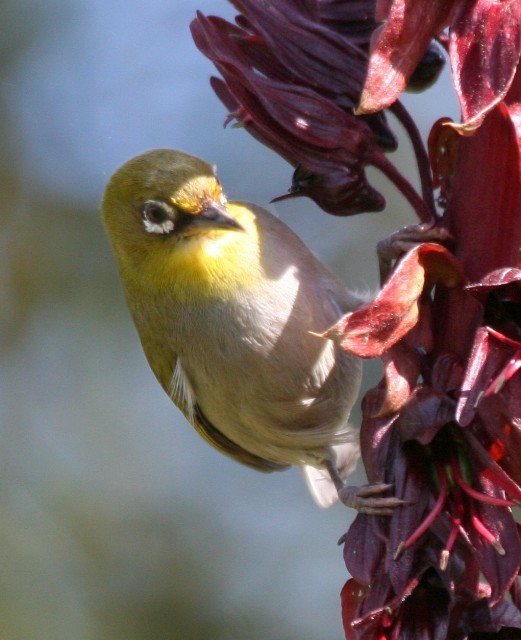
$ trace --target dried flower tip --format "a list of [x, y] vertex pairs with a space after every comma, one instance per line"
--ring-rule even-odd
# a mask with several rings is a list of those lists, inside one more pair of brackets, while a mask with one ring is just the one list
[[499, 541], [493, 534], [477, 516], [474, 513], [471, 518], [473, 526], [480, 535], [488, 542], [493, 546], [497, 553], [501, 556], [505, 556], [506, 553], [504, 548]]
[[402, 541], [403, 542], [400, 542], [397, 548], [393, 557], [393, 560], [397, 561], [403, 554], [406, 548], [406, 543]]
[[445, 549], [441, 552], [439, 566], [441, 571], [446, 571], [448, 564], [450, 556], [450, 551], [447, 549]]

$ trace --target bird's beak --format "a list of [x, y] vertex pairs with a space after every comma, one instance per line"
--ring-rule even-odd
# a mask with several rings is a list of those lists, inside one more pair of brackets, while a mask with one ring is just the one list
[[196, 216], [194, 216], [193, 223], [203, 225], [207, 228], [244, 231], [244, 228], [233, 218], [229, 214], [224, 206], [212, 200], [203, 211]]

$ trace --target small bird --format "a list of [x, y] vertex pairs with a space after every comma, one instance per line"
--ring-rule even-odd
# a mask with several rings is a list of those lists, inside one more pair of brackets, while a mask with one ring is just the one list
[[[368, 300], [351, 292], [332, 271], [320, 262], [289, 227], [263, 208], [246, 202], [228, 202], [212, 166], [194, 156], [173, 149], [152, 150], [128, 161], [110, 178], [102, 202], [102, 217], [116, 257], [126, 297], [146, 358], [159, 383], [193, 426], [214, 448], [244, 464], [266, 473], [299, 464], [303, 469], [312, 495], [321, 506], [330, 506], [359, 456], [358, 437], [347, 421], [358, 394], [361, 377], [361, 362], [333, 342], [313, 335], [325, 331], [344, 315]], [[388, 485], [367, 486], [365, 490], [344, 492], [343, 501], [367, 513], [389, 513], [390, 499], [370, 497], [389, 489]]]

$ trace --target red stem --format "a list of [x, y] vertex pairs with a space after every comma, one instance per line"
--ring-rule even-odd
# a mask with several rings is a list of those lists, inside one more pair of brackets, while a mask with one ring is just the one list
[[451, 466], [455, 478], [458, 484], [464, 492], [472, 498], [481, 502], [495, 506], [508, 507], [514, 506], [515, 503], [509, 500], [489, 495], [476, 490], [469, 485], [464, 481], [457, 463], [453, 461]]
[[427, 204], [417, 192], [411, 184], [396, 168], [379, 149], [375, 148], [370, 160], [370, 163], [382, 172], [398, 189], [408, 201], [413, 208], [421, 222], [429, 223], [433, 221], [433, 216]]
[[431, 512], [430, 513], [417, 528], [401, 546], [401, 549], [406, 549], [413, 545], [430, 527], [443, 510], [447, 495], [447, 485], [444, 473], [438, 471], [438, 475], [440, 484], [440, 492], [437, 500]]
[[409, 137], [414, 150], [420, 178], [423, 199], [430, 210], [433, 217], [437, 216], [434, 200], [432, 178], [430, 163], [428, 155], [419, 130], [409, 113], [399, 101], [396, 101], [389, 109], [401, 123]]

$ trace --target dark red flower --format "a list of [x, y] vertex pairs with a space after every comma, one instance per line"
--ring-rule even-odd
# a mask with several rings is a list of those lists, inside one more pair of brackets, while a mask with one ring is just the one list
[[[454, 256], [437, 245], [421, 244], [403, 257], [373, 303], [345, 317], [326, 334], [360, 357], [382, 355], [387, 371], [379, 387], [364, 398], [361, 440], [364, 463], [370, 481], [391, 483], [404, 504], [389, 521], [359, 516], [345, 538], [345, 561], [356, 582], [371, 587], [349, 618], [347, 637], [361, 638], [460, 638], [512, 628], [521, 629], [521, 613], [509, 594], [517, 590], [521, 561], [521, 539], [510, 507], [521, 502], [521, 272], [518, 267], [521, 221], [518, 111], [514, 84], [507, 104], [498, 105], [471, 138], [458, 137], [452, 160], [446, 164], [443, 179], [446, 202], [444, 218], [454, 239]], [[433, 613], [427, 620], [419, 614], [430, 594]]]
[[[255, 0], [236, 0], [233, 4], [242, 12], [233, 24], [214, 16], [207, 17], [200, 13], [190, 26], [198, 49], [214, 62], [223, 79], [212, 78], [212, 86], [231, 114], [227, 121], [233, 120], [296, 167], [288, 197], [305, 195], [313, 199], [327, 212], [339, 215], [381, 210], [385, 204], [383, 197], [368, 183], [365, 171], [367, 165], [374, 165], [395, 181], [411, 200], [421, 220], [428, 220], [432, 213], [432, 202], [424, 202], [390, 164], [383, 152], [396, 149], [396, 140], [383, 113], [359, 117], [352, 112], [359, 100], [366, 72], [369, 38], [376, 24], [372, 16], [373, 1], [340, 4], [331, 0], [315, 1], [282, 0], [259, 3]], [[421, 142], [414, 126], [408, 121], [405, 125], [419, 154], [423, 153]], [[408, 120], [408, 114], [398, 105], [396, 113], [401, 120]], [[422, 181], [431, 187], [427, 171]]]

